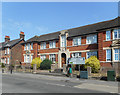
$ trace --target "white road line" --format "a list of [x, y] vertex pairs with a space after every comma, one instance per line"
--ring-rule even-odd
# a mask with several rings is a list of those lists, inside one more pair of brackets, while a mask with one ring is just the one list
[[60, 86], [64, 86], [66, 85], [58, 84], [51, 83], [47, 83], [45, 84], [52, 85]]

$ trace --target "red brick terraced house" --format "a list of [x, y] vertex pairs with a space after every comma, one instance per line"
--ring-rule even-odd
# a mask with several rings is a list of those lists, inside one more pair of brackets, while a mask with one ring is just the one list
[[60, 31], [48, 34], [37, 36], [31, 37], [33, 38], [29, 39], [23, 43], [22, 44], [22, 51], [23, 49], [22, 56], [22, 62], [23, 64], [27, 64], [31, 63], [32, 59], [36, 57], [40, 57], [43, 61], [46, 57], [54, 62], [57, 62], [59, 68], [63, 68], [63, 64], [65, 64], [67, 63], [67, 59], [71, 57], [85, 57], [86, 59], [90, 57], [91, 56], [97, 56], [100, 62], [101, 66], [103, 70], [107, 68], [117, 68], [120, 63], [120, 22], [119, 24], [120, 17], [114, 18], [116, 19], [100, 22], [93, 24], [88, 25], [70, 29]]
[[24, 35], [25, 37], [24, 32], [20, 32], [20, 38], [12, 40], [11, 41], [9, 36], [5, 36], [5, 42], [0, 43], [0, 62], [3, 63], [7, 64], [8, 65], [13, 64], [17, 64], [21, 62], [22, 60], [22, 48], [21, 43], [25, 42], [24, 41]]

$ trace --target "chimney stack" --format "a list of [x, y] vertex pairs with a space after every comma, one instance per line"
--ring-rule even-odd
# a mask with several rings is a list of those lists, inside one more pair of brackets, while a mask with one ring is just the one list
[[5, 36], [5, 42], [9, 42], [10, 41], [10, 37], [9, 36]]
[[24, 33], [25, 32], [20, 31], [20, 39], [24, 39], [24, 35], [25, 37]]

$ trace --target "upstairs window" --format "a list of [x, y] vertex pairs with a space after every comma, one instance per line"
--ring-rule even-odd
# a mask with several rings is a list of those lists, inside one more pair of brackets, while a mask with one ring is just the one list
[[41, 45], [41, 49], [46, 49], [46, 42], [42, 42]]
[[66, 37], [67, 36], [63, 35], [61, 37], [61, 47], [66, 47]]
[[26, 43], [24, 46], [24, 50], [26, 50]]
[[50, 41], [49, 44], [49, 48], [55, 48], [56, 46], [56, 41]]
[[111, 39], [111, 31], [106, 31], [106, 41], [112, 40]]
[[7, 54], [7, 48], [5, 48], [5, 54]]
[[31, 43], [31, 50], [33, 50], [33, 43]]
[[30, 50], [30, 44], [29, 42], [27, 46], [29, 48], [26, 50]]
[[81, 52], [76, 52], [78, 53], [73, 53], [72, 56], [72, 58], [77, 58], [81, 57]]
[[120, 39], [120, 29], [114, 29], [113, 32], [113, 38], [116, 39]]
[[7, 52], [9, 55], [9, 48], [6, 50], [8, 50]]
[[106, 61], [111, 61], [111, 49], [107, 49], [106, 52]]
[[97, 35], [91, 35], [87, 36], [86, 44], [87, 43], [88, 44], [92, 44], [97, 43]]
[[81, 45], [81, 37], [77, 37], [73, 38], [73, 46], [76, 46]]

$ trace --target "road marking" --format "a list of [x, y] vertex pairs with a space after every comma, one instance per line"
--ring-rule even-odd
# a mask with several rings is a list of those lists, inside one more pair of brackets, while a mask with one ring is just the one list
[[118, 93], [118, 87], [113, 86], [115, 87], [111, 86], [101, 85], [93, 84], [89, 84], [85, 83], [80, 85], [74, 86], [76, 88], [85, 89], [94, 90], [107, 92], [112, 93]]
[[60, 86], [64, 86], [66, 85], [58, 84], [51, 83], [47, 83], [45, 84], [52, 85]]

